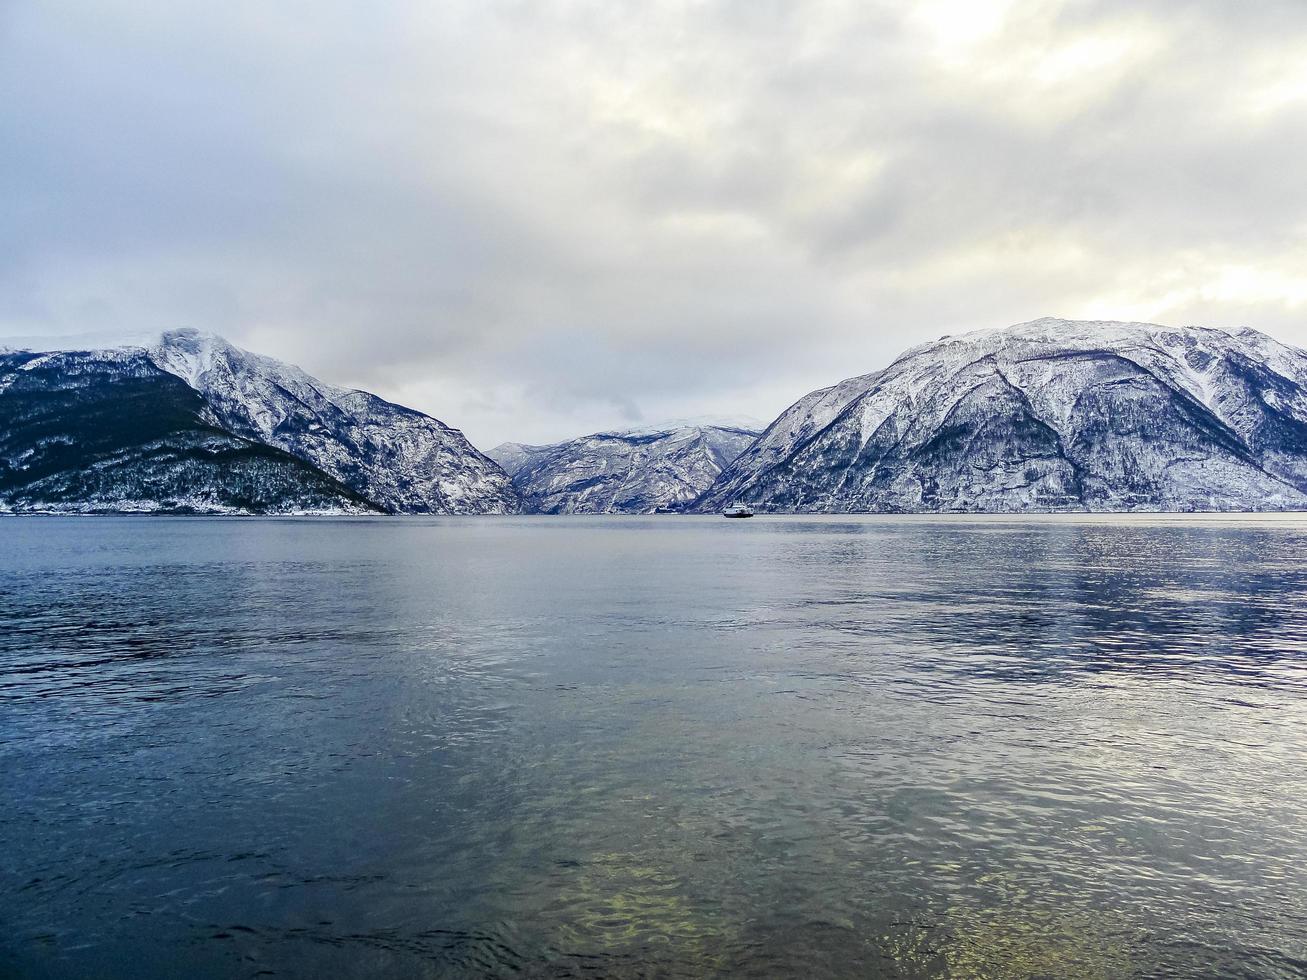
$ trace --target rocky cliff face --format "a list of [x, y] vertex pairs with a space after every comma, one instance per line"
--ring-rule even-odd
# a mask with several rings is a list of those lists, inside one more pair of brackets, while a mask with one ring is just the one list
[[696, 424], [593, 434], [557, 444], [537, 447], [508, 442], [490, 451], [490, 455], [509, 472], [528, 509], [544, 513], [650, 513], [660, 509], [677, 509], [695, 500], [757, 435], [755, 430], [725, 425]]
[[766, 510], [812, 512], [1266, 510], [1307, 508], [1307, 354], [1250, 329], [1233, 333], [1196, 327], [1168, 328], [1149, 324], [1047, 320], [946, 338], [908, 351], [886, 368], [807, 395], [783, 414], [724, 472], [694, 506], [707, 511], [739, 498]]
[[202, 511], [223, 513], [356, 512], [468, 514], [517, 512], [521, 503], [506, 474], [456, 431], [435, 419], [367, 393], [328, 386], [293, 366], [240, 350], [214, 336], [186, 330], [167, 333], [152, 347], [80, 352], [0, 353], [0, 506], [9, 509]]

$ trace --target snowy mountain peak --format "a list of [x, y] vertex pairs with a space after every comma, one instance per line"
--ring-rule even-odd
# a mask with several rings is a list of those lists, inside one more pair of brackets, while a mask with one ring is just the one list
[[203, 377], [214, 369], [215, 360], [235, 349], [218, 335], [199, 331], [193, 328], [182, 328], [163, 333], [157, 343], [150, 348], [151, 357], [160, 367], [181, 378], [193, 387], [199, 388]]
[[257, 397], [263, 394], [263, 383], [270, 380], [292, 391], [316, 392], [336, 402], [349, 395], [358, 393], [323, 383], [296, 366], [267, 356], [254, 353], [235, 346], [219, 335], [190, 328], [182, 328], [163, 333], [158, 342], [149, 349], [150, 356], [160, 367], [182, 378], [198, 389], [209, 387], [248, 389]]
[[904, 353], [903, 358], [921, 350], [930, 350], [939, 343], [966, 344], [983, 342], [987, 337], [997, 348], [1011, 343], [1042, 344], [1060, 346], [1069, 345], [1088, 348], [1117, 346], [1128, 343], [1141, 343], [1159, 346], [1173, 346], [1231, 337], [1258, 338], [1275, 343], [1268, 335], [1247, 327], [1241, 327], [1231, 330], [1198, 326], [1167, 326], [1148, 322], [1107, 320], [1074, 320], [1048, 316], [1004, 327], [982, 328], [941, 338], [936, 342], [920, 345]]
[[166, 369], [194, 385], [202, 375], [211, 370], [219, 357], [225, 357], [238, 350], [219, 335], [190, 328], [181, 328], [164, 332], [156, 343], [150, 348], [153, 359]]

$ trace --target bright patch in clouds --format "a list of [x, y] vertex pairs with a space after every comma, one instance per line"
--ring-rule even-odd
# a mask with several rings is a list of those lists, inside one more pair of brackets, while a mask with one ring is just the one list
[[1001, 30], [1007, 17], [1016, 4], [1013, 0], [930, 0], [922, 3], [904, 6], [913, 22], [921, 28], [933, 43], [932, 54], [945, 60], [965, 55], [969, 50], [990, 39]]

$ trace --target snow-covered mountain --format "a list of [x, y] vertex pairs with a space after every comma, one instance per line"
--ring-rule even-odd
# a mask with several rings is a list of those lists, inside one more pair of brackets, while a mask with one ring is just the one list
[[0, 512], [378, 513], [379, 508], [346, 486], [301, 459], [255, 440], [239, 437], [212, 424], [200, 394], [152, 362], [144, 350], [0, 354]]
[[275, 446], [307, 461], [385, 509], [397, 513], [514, 513], [519, 507], [517, 495], [500, 467], [474, 448], [462, 433], [427, 415], [384, 400], [368, 392], [332, 387], [285, 363], [238, 349], [218, 337], [188, 329], [166, 333], [148, 352], [153, 361], [201, 393], [216, 423], [229, 431]]
[[809, 394], [785, 412], [725, 470], [694, 507], [708, 511], [736, 499], [773, 511], [830, 512], [1260, 510], [1307, 509], [1307, 354], [1251, 329], [1236, 331], [1105, 321], [1081, 322], [1047, 318], [1003, 329], [971, 332], [910, 349], [886, 368]]
[[[363, 392], [328, 386], [293, 366], [243, 351], [212, 335], [184, 330], [166, 333], [156, 345], [85, 352], [11, 353], [0, 357], [0, 507], [14, 509], [167, 510], [218, 512], [287, 512], [506, 513], [520, 510], [520, 501], [506, 474], [455, 430], [430, 417]], [[110, 474], [92, 486], [87, 479], [100, 473]]]
[[528, 509], [544, 513], [647, 513], [666, 508], [678, 508], [696, 499], [756, 436], [758, 430], [714, 425], [698, 424], [667, 428], [651, 427], [594, 434], [543, 447], [506, 442], [489, 453], [511, 476]]

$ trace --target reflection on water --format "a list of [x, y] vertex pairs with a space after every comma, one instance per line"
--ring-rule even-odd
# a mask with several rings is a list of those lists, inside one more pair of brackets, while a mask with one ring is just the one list
[[650, 519], [305, 520], [17, 519], [0, 521], [0, 971], [27, 976], [854, 976], [953, 977], [1300, 976], [1307, 968], [1307, 521], [1292, 518], [1080, 519], [759, 518], [749, 522], [663, 517]]

